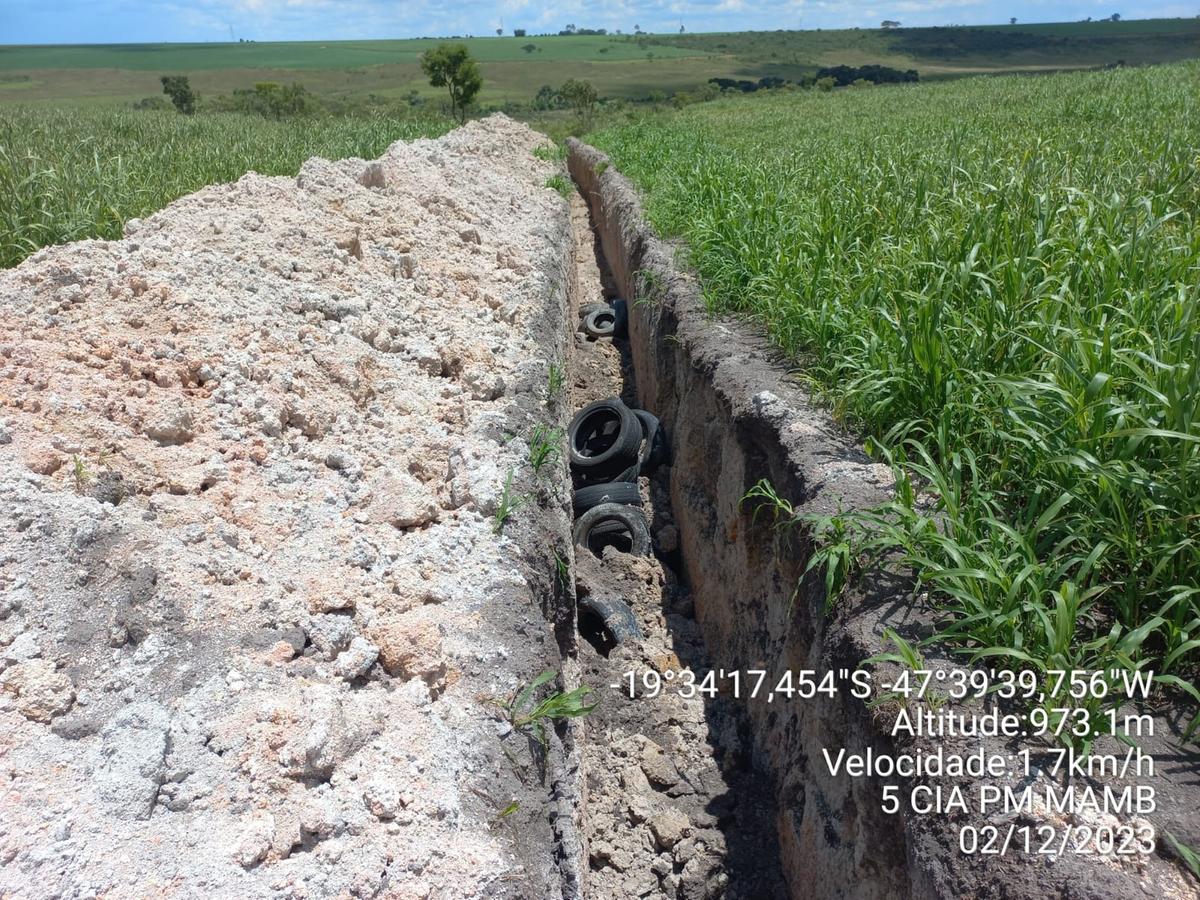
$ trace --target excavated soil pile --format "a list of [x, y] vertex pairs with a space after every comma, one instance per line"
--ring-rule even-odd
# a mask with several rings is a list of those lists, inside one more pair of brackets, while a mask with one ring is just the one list
[[494, 517], [508, 473], [527, 467], [529, 428], [546, 403], [548, 365], [561, 355], [569, 245], [566, 203], [543, 184], [554, 167], [531, 156], [544, 137], [495, 116], [434, 141], [397, 143], [378, 162], [309, 160], [296, 178], [246, 176], [234, 184], [209, 187], [128, 228], [125, 240], [44, 249], [0, 280], [0, 896], [557, 896], [562, 884], [549, 787], [511, 760], [530, 748], [501, 742], [512, 730], [493, 703], [557, 662], [557, 648], [522, 553], [555, 532], [554, 509], [528, 511], [496, 534]]

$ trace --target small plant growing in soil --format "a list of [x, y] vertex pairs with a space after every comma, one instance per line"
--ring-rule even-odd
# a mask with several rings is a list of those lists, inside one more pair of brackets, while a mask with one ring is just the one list
[[501, 820], [518, 811], [520, 807], [518, 800], [514, 800], [496, 815], [497, 820]]
[[530, 462], [536, 475], [541, 475], [544, 468], [560, 455], [560, 445], [565, 432], [560, 428], [549, 429], [540, 424], [535, 426], [530, 441]]
[[634, 301], [636, 306], [640, 306], [661, 301], [666, 288], [663, 278], [656, 272], [649, 270], [642, 270], [637, 274], [641, 284], [641, 290]]
[[544, 723], [562, 719], [584, 717], [596, 707], [596, 702], [587, 703], [587, 697], [595, 692], [585, 684], [567, 692], [556, 691], [530, 707], [530, 702], [538, 689], [552, 680], [559, 674], [553, 670], [546, 670], [530, 682], [515, 698], [508, 707], [510, 722], [515, 730], [530, 729], [543, 747], [547, 745]]
[[752, 513], [752, 522], [757, 521], [758, 514], [765, 509], [772, 513], [775, 527], [785, 527], [795, 522], [796, 514], [793, 505], [785, 498], [780, 496], [770, 481], [764, 478], [751, 487], [741, 499], [741, 503], [745, 504], [750, 501], [760, 501], [755, 506]]
[[544, 161], [553, 162], [560, 161], [566, 158], [567, 152], [565, 147], [553, 142], [535, 148], [533, 152], [534, 157]]
[[554, 401], [562, 395], [565, 388], [566, 378], [565, 368], [557, 363], [551, 363], [548, 374], [548, 401]]
[[824, 567], [825, 594], [825, 608], [829, 613], [851, 579], [856, 566], [856, 558], [850, 525], [843, 516], [808, 518], [813, 525], [818, 549], [812, 554], [804, 573]]
[[569, 198], [572, 191], [572, 186], [570, 181], [562, 175], [555, 174], [546, 180], [545, 186], [559, 192], [565, 198]]
[[72, 455], [72, 475], [74, 487], [77, 494], [83, 494], [92, 479], [91, 473], [89, 472], [83, 459], [78, 455]]
[[1200, 855], [1190, 847], [1182, 843], [1170, 832], [1163, 832], [1164, 836], [1168, 845], [1183, 862], [1196, 878], [1200, 879]]
[[[909, 672], [925, 672], [929, 669], [921, 652], [891, 628], [884, 628], [883, 637], [895, 647], [895, 652], [883, 652], [872, 656], [863, 661], [866, 665], [884, 662], [893, 662]], [[933, 708], [941, 707], [947, 698], [930, 688], [922, 693], [921, 697]], [[887, 692], [874, 699], [869, 705], [873, 707], [892, 701], [900, 701], [903, 695], [896, 692]]]
[[529, 500], [528, 496], [515, 492], [512, 485], [514, 474], [511, 470], [506, 477], [503, 489], [497, 507], [493, 516], [493, 532], [497, 535], [501, 534], [504, 526], [516, 511], [526, 504]]
[[570, 573], [568, 560], [555, 549], [554, 554], [556, 574], [561, 588], [566, 589], [570, 583]]

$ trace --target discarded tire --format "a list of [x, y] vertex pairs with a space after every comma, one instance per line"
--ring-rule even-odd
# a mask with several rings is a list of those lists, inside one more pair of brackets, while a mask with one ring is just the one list
[[635, 463], [622, 472], [615, 476], [611, 481], [618, 482], [636, 482], [641, 471], [639, 462]]
[[604, 503], [590, 509], [577, 520], [573, 534], [574, 542], [577, 546], [585, 548], [599, 556], [606, 546], [614, 546], [620, 551], [639, 556], [649, 556], [651, 551], [650, 534], [642, 511], [634, 507], [612, 503]]
[[608, 481], [637, 463], [643, 436], [641, 424], [636, 415], [616, 397], [594, 402], [583, 408], [572, 420], [568, 429], [569, 461], [571, 468], [585, 480], [591, 482]]
[[632, 481], [615, 481], [607, 483], [586, 486], [576, 489], [573, 496], [573, 508], [575, 516], [579, 516], [590, 509], [604, 503], [612, 503], [633, 506], [641, 506], [641, 496], [637, 483]]
[[607, 303], [589, 303], [580, 307], [579, 312], [580, 323], [594, 312], [606, 310], [610, 308]]
[[594, 338], [609, 337], [613, 336], [616, 319], [614, 310], [607, 306], [602, 309], [592, 311], [584, 318], [582, 328], [585, 334]]
[[626, 301], [620, 298], [617, 298], [612, 301], [612, 307], [614, 314], [614, 321], [613, 336], [619, 338], [624, 338], [628, 336], [628, 307]]
[[631, 608], [620, 599], [610, 599], [589, 595], [579, 598], [579, 606], [598, 617], [614, 643], [619, 645], [628, 640], [642, 638], [640, 628]]
[[643, 473], [651, 471], [669, 460], [669, 447], [665, 430], [657, 417], [645, 410], [632, 410], [642, 426], [644, 442], [638, 461], [639, 471]]

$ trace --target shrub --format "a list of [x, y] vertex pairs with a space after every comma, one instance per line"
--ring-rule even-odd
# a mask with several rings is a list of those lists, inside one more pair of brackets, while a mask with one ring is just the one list
[[194, 113], [198, 97], [192, 89], [186, 76], [162, 76], [160, 80], [163, 86], [163, 91], [180, 114], [190, 115]]

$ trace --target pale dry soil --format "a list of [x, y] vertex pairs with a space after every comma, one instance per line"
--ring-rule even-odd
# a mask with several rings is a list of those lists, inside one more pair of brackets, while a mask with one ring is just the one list
[[[507, 726], [494, 704], [558, 659], [537, 595], [515, 560], [533, 537], [521, 519], [496, 536], [492, 519], [506, 475], [527, 463], [527, 410], [545, 407], [547, 364], [539, 329], [563, 313], [566, 205], [544, 182], [554, 168], [531, 155], [544, 137], [499, 115], [434, 140], [394, 144], [378, 161], [312, 159], [295, 178], [247, 175], [234, 184], [210, 186], [127, 228], [125, 240], [46, 248], [0, 278], [0, 897], [452, 897], [555, 896], [558, 876], [539, 783], [520, 783], [497, 738]], [[517, 796], [523, 844], [495, 818]]]

